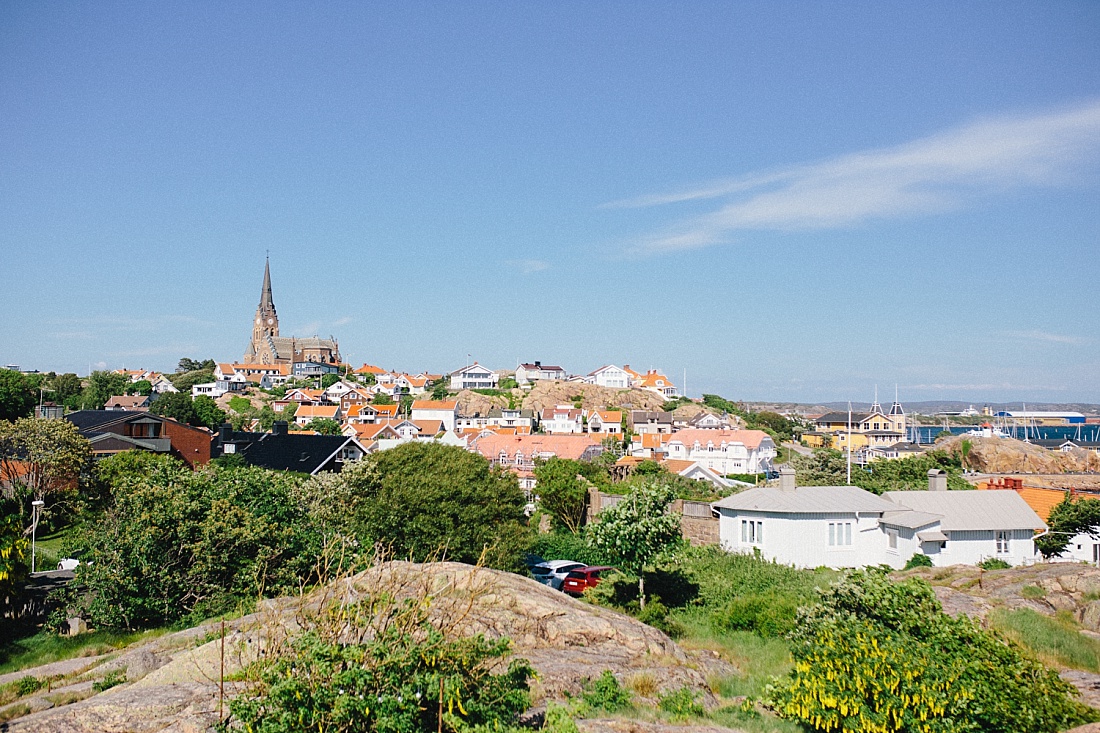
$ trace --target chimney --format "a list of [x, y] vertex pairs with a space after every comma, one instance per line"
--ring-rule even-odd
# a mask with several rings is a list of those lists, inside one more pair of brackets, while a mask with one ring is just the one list
[[233, 432], [231, 423], [225, 422], [219, 427], [219, 444], [222, 445], [232, 440], [232, 434]]
[[535, 367], [537, 368], [541, 368], [541, 362], [537, 360], [534, 363]]
[[275, 421], [272, 428], [272, 434], [277, 435], [284, 435], [288, 434], [288, 422], [280, 420], [281, 421]]
[[796, 485], [796, 481], [795, 479], [796, 473], [794, 469], [787, 467], [779, 468], [779, 489], [783, 491], [791, 491], [795, 489]]
[[944, 470], [936, 469], [930, 469], [927, 474], [928, 476], [928, 491], [947, 491], [947, 474]]

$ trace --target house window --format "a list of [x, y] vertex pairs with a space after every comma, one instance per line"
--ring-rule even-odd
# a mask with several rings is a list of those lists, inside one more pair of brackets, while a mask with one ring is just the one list
[[741, 530], [742, 542], [748, 544], [761, 544], [763, 540], [763, 521], [742, 520], [741, 525]]
[[829, 546], [848, 546], [852, 545], [852, 526], [850, 522], [837, 522], [828, 524], [829, 530]]
[[1006, 531], [996, 531], [996, 554], [1009, 554], [1009, 533]]
[[898, 534], [897, 530], [893, 529], [887, 529], [888, 544], [889, 548], [896, 551], [898, 546]]

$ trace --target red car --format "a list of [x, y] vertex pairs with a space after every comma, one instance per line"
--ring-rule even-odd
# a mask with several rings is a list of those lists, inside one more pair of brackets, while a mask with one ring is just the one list
[[588, 566], [568, 572], [560, 589], [571, 596], [581, 596], [587, 588], [596, 587], [600, 581], [601, 573], [616, 570], [609, 566]]

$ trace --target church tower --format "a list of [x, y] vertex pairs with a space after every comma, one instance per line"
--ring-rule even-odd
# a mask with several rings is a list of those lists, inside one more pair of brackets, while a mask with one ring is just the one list
[[260, 302], [255, 315], [251, 342], [245, 356], [245, 363], [271, 363], [270, 350], [267, 345], [269, 337], [279, 337], [278, 317], [273, 301], [270, 273], [269, 260], [265, 259], [265, 269]]

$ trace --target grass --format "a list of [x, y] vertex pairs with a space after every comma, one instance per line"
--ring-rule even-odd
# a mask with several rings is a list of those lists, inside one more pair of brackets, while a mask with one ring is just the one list
[[705, 649], [717, 652], [725, 659], [737, 667], [741, 674], [712, 680], [713, 691], [723, 697], [760, 696], [771, 677], [784, 675], [793, 667], [787, 642], [782, 639], [767, 639], [747, 631], [717, 631], [705, 616], [695, 611], [688, 611], [674, 615], [685, 629], [685, 635], [679, 642], [681, 646], [691, 649]]
[[4, 723], [11, 720], [28, 715], [31, 711], [29, 705], [25, 704], [16, 705], [0, 710], [0, 723]]
[[1068, 613], [1061, 613], [1055, 617], [1050, 617], [1029, 609], [1004, 610], [999, 608], [989, 616], [992, 627], [1033, 652], [1039, 660], [1050, 666], [1070, 668], [1093, 672], [1100, 672], [1100, 642], [1080, 633], [1077, 625]]
[[[71, 658], [97, 656], [125, 647], [137, 641], [155, 637], [167, 633], [168, 628], [138, 632], [121, 632], [99, 631], [73, 637], [61, 636], [43, 630], [28, 636], [0, 639], [0, 674], [21, 670]], [[3, 636], [7, 638], [9, 629], [5, 629]]]

